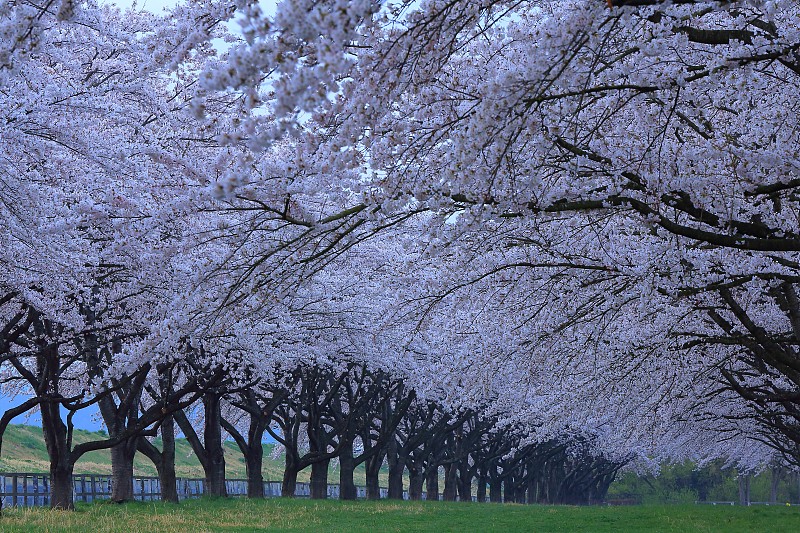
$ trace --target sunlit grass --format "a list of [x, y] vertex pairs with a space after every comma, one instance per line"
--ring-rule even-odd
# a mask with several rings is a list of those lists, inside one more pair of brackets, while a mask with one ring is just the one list
[[436, 531], [574, 531], [609, 532], [613, 531], [716, 532], [783, 532], [800, 531], [800, 507], [633, 506], [629, 507], [586, 507], [513, 505], [433, 502], [351, 502], [271, 499], [258, 501], [242, 499], [202, 499], [186, 501], [178, 505], [155, 503], [113, 504], [106, 502], [79, 506], [76, 512], [51, 511], [46, 509], [6, 509], [0, 521], [0, 531], [107, 532], [116, 531], [135, 532], [277, 531]]

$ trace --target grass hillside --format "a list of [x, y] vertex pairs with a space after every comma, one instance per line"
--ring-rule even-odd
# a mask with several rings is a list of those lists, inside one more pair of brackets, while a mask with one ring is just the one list
[[[2, 454], [0, 458], [0, 472], [45, 473], [49, 471], [49, 462], [41, 428], [27, 425], [9, 425], [3, 437]], [[203, 470], [186, 439], [176, 439], [176, 472], [179, 477], [203, 478]], [[111, 461], [109, 449], [86, 453], [76, 465], [75, 473], [104, 474], [111, 474]], [[246, 478], [244, 459], [234, 441], [225, 442], [226, 475], [229, 479]], [[264, 455], [263, 472], [265, 480], [282, 480], [284, 457], [272, 458], [273, 444], [264, 444]], [[157, 472], [153, 464], [143, 454], [137, 454], [134, 463], [135, 475], [148, 476], [156, 476]], [[75, 430], [73, 439], [76, 444], [106, 438], [106, 432], [92, 432], [84, 430]], [[362, 485], [366, 482], [363, 468], [356, 470], [355, 480], [357, 484]], [[332, 484], [338, 482], [338, 469], [332, 464], [329, 480]], [[299, 474], [298, 481], [309, 481], [310, 469], [307, 469]], [[382, 473], [381, 485], [386, 486], [386, 474]], [[155, 440], [155, 445], [160, 448], [160, 440]]]

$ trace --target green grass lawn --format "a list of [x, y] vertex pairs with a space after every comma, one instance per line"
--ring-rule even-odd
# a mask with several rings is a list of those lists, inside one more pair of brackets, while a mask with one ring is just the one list
[[566, 532], [570, 531], [603, 532], [665, 531], [672, 532], [800, 532], [800, 507], [646, 506], [611, 507], [528, 506], [524, 505], [429, 502], [350, 502], [271, 499], [259, 501], [202, 499], [186, 501], [178, 505], [155, 503], [112, 504], [107, 502], [79, 506], [76, 512], [64, 512], [41, 509], [6, 509], [0, 521], [0, 531], [149, 532], [262, 531], [266, 530], [367, 532], [384, 531], [504, 531]]

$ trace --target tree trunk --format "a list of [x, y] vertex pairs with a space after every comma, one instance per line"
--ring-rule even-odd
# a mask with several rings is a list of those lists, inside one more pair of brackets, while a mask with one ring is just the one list
[[354, 479], [354, 474], [355, 464], [353, 456], [353, 446], [352, 442], [344, 442], [341, 447], [341, 451], [339, 456], [340, 466], [340, 500], [357, 500], [357, 491]]
[[502, 480], [494, 471], [490, 477], [489, 486], [489, 494], [490, 502], [498, 503], [502, 502]]
[[248, 483], [247, 490], [247, 494], [248, 498], [264, 498], [264, 483], [262, 471], [263, 461], [263, 448], [260, 441], [251, 443], [248, 448], [248, 452], [245, 458], [246, 464], [246, 470]]
[[750, 506], [750, 475], [744, 474], [740, 474], [738, 480], [739, 497], [739, 501], [740, 505]]
[[458, 481], [457, 485], [458, 489], [458, 496], [460, 501], [472, 502], [472, 495], [471, 491], [472, 487], [472, 475], [470, 472], [469, 463], [466, 458], [458, 463]]
[[383, 454], [378, 453], [368, 458], [365, 463], [366, 477], [366, 496], [368, 500], [379, 500], [380, 498], [379, 471], [383, 463]]
[[409, 474], [409, 488], [408, 490], [409, 500], [417, 501], [422, 499], [424, 481], [424, 477], [421, 466], [411, 464], [408, 468]]
[[165, 502], [176, 503], [179, 501], [177, 489], [175, 467], [175, 450], [174, 427], [174, 420], [172, 416], [167, 416], [162, 422], [161, 426], [162, 444], [162, 451], [160, 451], [150, 442], [143, 438], [138, 439], [137, 450], [147, 456], [153, 463], [157, 469], [161, 493], [161, 500]]
[[445, 483], [443, 494], [443, 501], [457, 501], [457, 469], [455, 463], [449, 463], [444, 465]]
[[515, 493], [513, 481], [510, 475], [504, 477], [502, 482], [503, 488], [503, 501], [511, 503], [515, 501]]
[[281, 496], [287, 498], [293, 498], [295, 495], [297, 481], [298, 471], [294, 455], [287, 451], [285, 454], [285, 465], [282, 483]]
[[487, 478], [485, 474], [483, 469], [481, 469], [478, 476], [476, 495], [477, 502], [484, 503], [486, 502], [487, 494]]
[[427, 495], [426, 499], [435, 501], [439, 500], [439, 477], [438, 466], [430, 465], [426, 471], [426, 489]]
[[779, 484], [781, 479], [782, 469], [776, 466], [771, 469], [771, 479], [770, 492], [769, 503], [773, 504], [777, 504], [777, 499]]
[[51, 509], [74, 510], [73, 487], [73, 465], [55, 466], [51, 464], [50, 473], [50, 505]]
[[178, 503], [177, 478], [175, 468], [175, 439], [174, 420], [172, 416], [168, 416], [163, 419], [161, 426], [162, 446], [160, 465], [157, 465], [161, 489], [161, 499], [165, 502]]
[[68, 429], [61, 417], [60, 404], [56, 402], [48, 402], [42, 404], [40, 408], [42, 427], [50, 464], [50, 507], [54, 509], [74, 510], [73, 490], [73, 474], [74, 462], [70, 459], [71, 451], [68, 445]]
[[515, 485], [515, 499], [516, 503], [523, 504], [527, 503], [527, 484], [523, 480], [521, 475], [515, 477], [514, 481]]
[[133, 465], [136, 448], [136, 442], [138, 437], [123, 441], [117, 445], [111, 448], [112, 476], [112, 487], [111, 502], [120, 503], [134, 501], [133, 472]]
[[526, 495], [527, 493], [526, 503], [532, 504], [536, 503], [537, 499], [537, 486], [536, 477], [529, 473], [528, 476], [527, 486]]
[[388, 483], [388, 492], [387, 497], [390, 499], [403, 499], [403, 483], [404, 463], [401, 461], [395, 461], [394, 464], [389, 466]]
[[220, 395], [213, 393], [207, 393], [202, 397], [205, 410], [204, 437], [204, 445], [207, 461], [205, 468], [205, 481], [204, 486], [206, 495], [220, 497], [226, 497], [227, 493], [225, 481], [225, 465], [224, 452], [221, 433], [221, 416]]
[[405, 465], [405, 461], [398, 454], [396, 439], [392, 438], [389, 442], [387, 449], [387, 461], [389, 469], [388, 490], [388, 499], [403, 499], [403, 473]]
[[310, 481], [311, 489], [311, 499], [327, 499], [327, 483], [328, 469], [330, 461], [329, 458], [321, 461], [316, 462], [311, 465], [311, 477]]

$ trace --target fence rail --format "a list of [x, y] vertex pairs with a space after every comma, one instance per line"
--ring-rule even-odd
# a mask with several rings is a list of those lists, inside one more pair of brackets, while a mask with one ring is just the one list
[[[0, 478], [0, 498], [3, 507], [14, 506], [26, 507], [35, 506], [48, 506], [50, 502], [50, 478], [49, 474], [31, 473], [1, 473]], [[98, 500], [110, 499], [112, 491], [112, 477], [107, 475], [75, 474], [73, 478], [73, 492], [75, 501], [88, 503]], [[161, 488], [158, 477], [135, 476], [134, 481], [134, 498], [139, 501], [161, 500]], [[176, 484], [179, 500], [201, 497], [204, 490], [204, 480], [197, 478], [177, 478]], [[242, 496], [247, 494], [247, 479], [230, 479], [226, 481], [227, 493], [232, 496]], [[282, 483], [278, 481], [264, 481], [264, 497], [280, 497], [282, 493]], [[309, 483], [297, 482], [295, 493], [295, 497], [310, 497], [311, 488]], [[328, 498], [339, 498], [340, 489], [338, 484], [328, 484], [327, 492]], [[357, 498], [366, 499], [366, 487], [357, 486]], [[380, 488], [380, 498], [388, 497], [388, 489]], [[408, 498], [407, 492], [404, 492], [404, 499]]]

